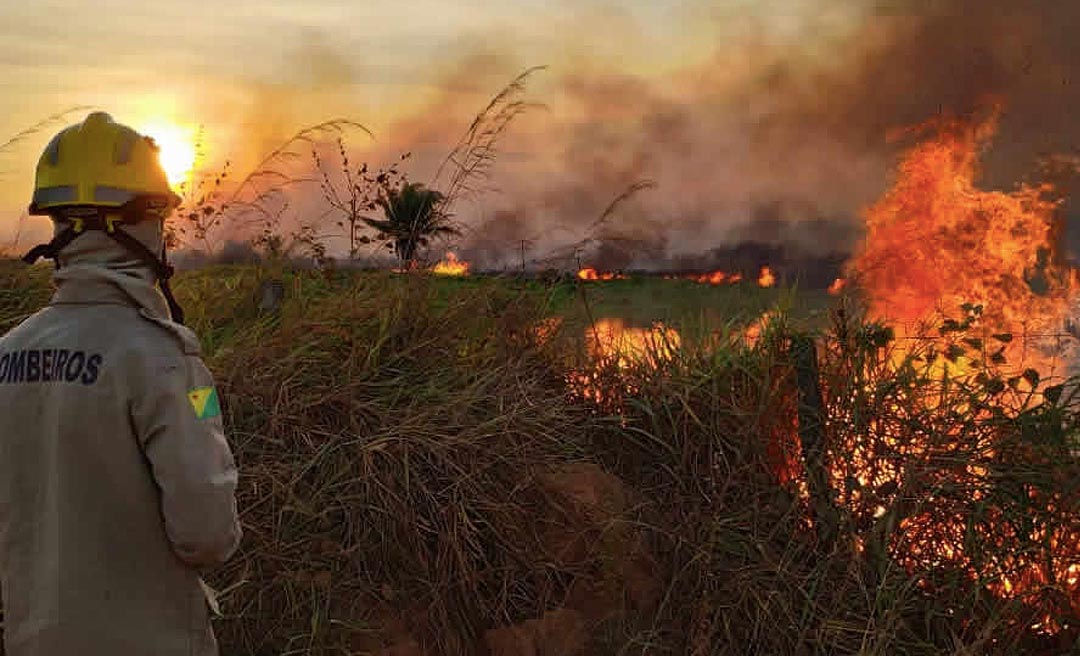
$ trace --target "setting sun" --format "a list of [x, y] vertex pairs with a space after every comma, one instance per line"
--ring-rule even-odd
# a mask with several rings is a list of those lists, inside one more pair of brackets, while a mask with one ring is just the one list
[[139, 132], [153, 138], [160, 148], [160, 160], [168, 178], [170, 185], [176, 186], [184, 182], [190, 175], [196, 163], [197, 156], [196, 139], [196, 130], [191, 127], [183, 127], [179, 125], [165, 122], [153, 122], [140, 127]]

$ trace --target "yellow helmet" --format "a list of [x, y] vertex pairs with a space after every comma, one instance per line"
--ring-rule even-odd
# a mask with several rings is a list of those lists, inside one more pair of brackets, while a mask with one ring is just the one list
[[159, 149], [152, 139], [114, 121], [108, 113], [95, 112], [88, 115], [82, 123], [68, 127], [56, 135], [45, 149], [37, 165], [35, 187], [29, 213], [36, 215], [61, 213], [64, 208], [89, 207], [122, 208], [137, 200], [160, 212], [167, 212], [179, 204], [180, 199], [171, 189], [158, 155]]
[[172, 191], [158, 156], [159, 149], [152, 139], [114, 121], [106, 112], [94, 112], [81, 123], [64, 129], [53, 138], [40, 158], [37, 168], [34, 194], [29, 210], [30, 214], [52, 216], [61, 228], [49, 243], [36, 246], [22, 258], [29, 265], [44, 257], [51, 258], [59, 269], [61, 251], [88, 230], [101, 230], [143, 260], [156, 276], [174, 321], [183, 324], [183, 312], [173, 295], [168, 282], [174, 272], [168, 261], [164, 243], [159, 255], [122, 228], [123, 224], [137, 224], [149, 217], [163, 218], [180, 203], [180, 198]]

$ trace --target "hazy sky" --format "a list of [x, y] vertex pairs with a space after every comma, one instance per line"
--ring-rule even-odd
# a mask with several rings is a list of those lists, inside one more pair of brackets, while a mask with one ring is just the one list
[[[644, 233], [661, 221], [669, 252], [724, 238], [733, 225], [765, 216], [851, 221], [885, 187], [897, 147], [888, 134], [946, 112], [969, 112], [994, 95], [1007, 107], [997, 147], [1001, 181], [1012, 182], [1032, 168], [1037, 154], [1077, 150], [1080, 54], [1073, 31], [1080, 14], [1073, 3], [1040, 2], [1020, 7], [1012, 0], [476, 0], [337, 1], [297, 0], [0, 0], [0, 141], [51, 114], [79, 105], [95, 106], [136, 127], [161, 121], [193, 129], [202, 125], [209, 160], [229, 159], [242, 170], [304, 125], [343, 116], [371, 127], [378, 141], [356, 140], [373, 160], [412, 149], [419, 172], [429, 168], [489, 97], [522, 69], [540, 64], [550, 67], [530, 82], [529, 97], [548, 106], [513, 127], [499, 162], [500, 187], [506, 192], [471, 210], [479, 220], [500, 210], [512, 213], [520, 224], [550, 226], [559, 221], [588, 223], [628, 184], [645, 177], [658, 183], [637, 212]], [[33, 165], [47, 138], [81, 112], [0, 153], [0, 241], [29, 197]], [[522, 236], [507, 230], [507, 242]]]
[[[304, 0], [231, 0], [223, 3], [200, 0], [30, 0], [1, 3], [0, 21], [0, 135], [9, 135], [45, 116], [75, 105], [97, 105], [134, 124], [152, 115], [231, 130], [249, 117], [250, 104], [265, 102], [267, 93], [278, 89], [297, 110], [298, 125], [348, 109], [353, 117], [377, 128], [445, 82], [444, 73], [466, 56], [492, 52], [511, 59], [518, 68], [546, 63], [561, 73], [578, 69], [609, 69], [654, 76], [708, 56], [728, 42], [748, 37], [777, 40], [805, 38], [825, 20], [843, 21], [844, 11], [822, 16], [824, 2], [735, 0], [711, 3], [685, 2], [566, 0], [439, 0], [319, 2]], [[491, 88], [506, 77], [500, 72], [484, 83]]]
[[774, 2], [727, 0], [706, 9], [701, 2], [598, 2], [594, 0], [506, 1], [311, 2], [304, 0], [206, 2], [202, 0], [69, 0], [5, 2], [0, 10], [0, 128], [9, 131], [33, 119], [74, 104], [104, 105], [119, 115], [166, 110], [189, 120], [204, 120], [199, 110], [241, 103], [252, 87], [286, 85], [312, 89], [328, 83], [376, 120], [392, 110], [394, 104], [438, 82], [438, 73], [466, 53], [488, 51], [512, 54], [523, 65], [618, 67], [629, 72], [657, 72], [684, 64], [765, 25], [764, 39], [804, 38], [808, 21], [820, 22], [820, 2]]
[[[426, 107], [454, 105], [463, 120], [516, 72], [533, 65], [550, 66], [544, 99], [555, 116], [568, 112], [554, 81], [577, 75], [618, 75], [662, 81], [749, 41], [759, 44], [810, 43], [852, 24], [848, 5], [827, 0], [741, 0], [680, 2], [572, 0], [371, 1], [241, 0], [218, 2], [183, 0], [33, 0], [1, 3], [0, 18], [0, 138], [5, 138], [56, 112], [83, 105], [104, 109], [135, 127], [161, 121], [204, 130], [208, 158], [249, 164], [299, 127], [342, 115], [362, 122], [384, 140]], [[11, 223], [28, 195], [34, 158], [52, 133], [83, 115], [81, 111], [0, 154], [0, 228]], [[460, 107], [445, 97], [460, 94]]]

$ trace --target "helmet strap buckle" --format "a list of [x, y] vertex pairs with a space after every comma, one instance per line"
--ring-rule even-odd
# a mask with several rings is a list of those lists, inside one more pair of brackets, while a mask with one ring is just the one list
[[124, 217], [120, 215], [110, 214], [104, 216], [105, 230], [110, 235], [115, 233], [117, 224], [124, 222]]

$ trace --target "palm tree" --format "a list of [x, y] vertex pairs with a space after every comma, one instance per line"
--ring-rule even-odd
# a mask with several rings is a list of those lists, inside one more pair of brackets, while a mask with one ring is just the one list
[[457, 235], [461, 232], [449, 223], [449, 215], [442, 209], [446, 197], [439, 191], [428, 189], [421, 183], [406, 182], [398, 189], [390, 189], [376, 200], [376, 204], [382, 209], [385, 219], [362, 218], [366, 224], [380, 232], [380, 238], [391, 240], [388, 247], [392, 249], [404, 265], [411, 265], [415, 258], [418, 247], [427, 246], [431, 238], [441, 235]]

